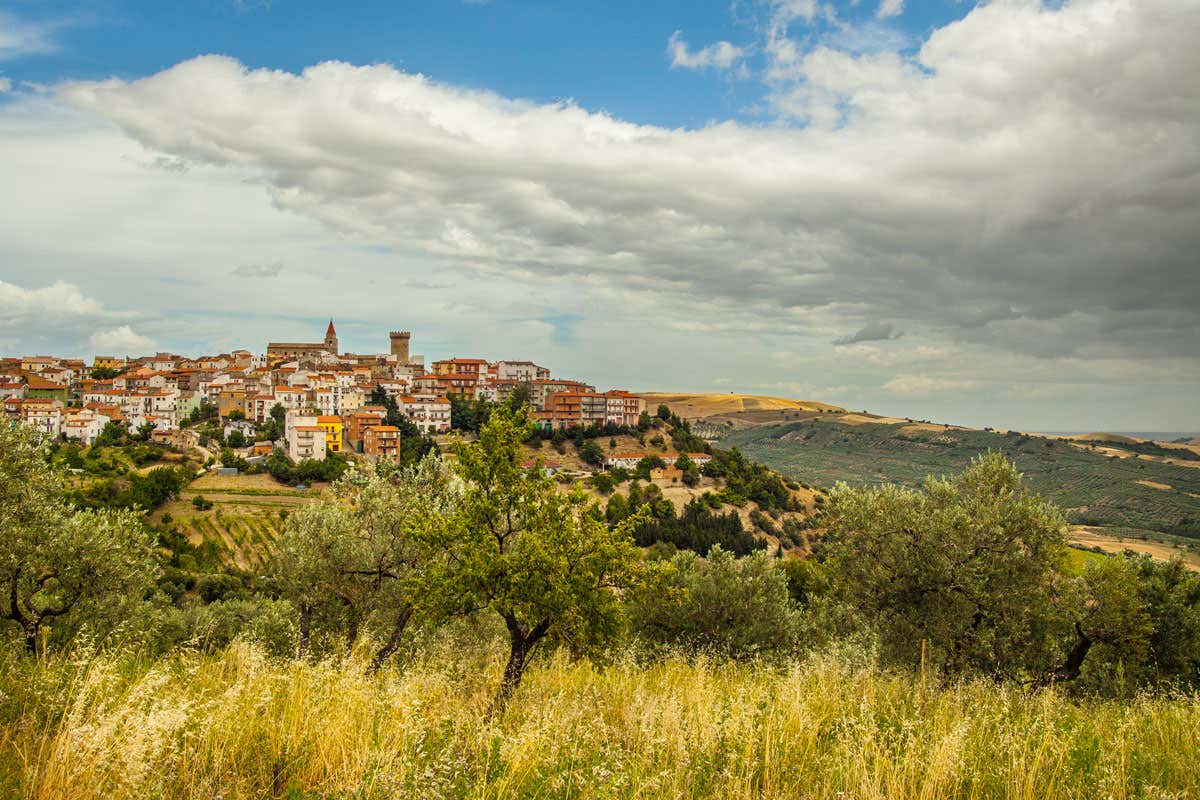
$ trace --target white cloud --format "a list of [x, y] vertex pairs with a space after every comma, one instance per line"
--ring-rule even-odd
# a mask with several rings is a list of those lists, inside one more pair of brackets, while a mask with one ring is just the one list
[[9, 12], [0, 10], [0, 61], [7, 60], [27, 55], [48, 53], [59, 49], [53, 38], [53, 32], [57, 26], [52, 24], [23, 21]]
[[[622, 121], [569, 103], [541, 105], [449, 86], [384, 66], [318, 65], [298, 74], [245, 68], [230, 59], [201, 57], [140, 81], [75, 84], [60, 93], [89, 115], [0, 107], [0, 183], [22, 199], [0, 214], [0, 280], [29, 287], [29, 274], [61, 278], [111, 309], [135, 306], [145, 315], [69, 329], [60, 341], [77, 343], [125, 323], [164, 346], [190, 353], [318, 335], [330, 313], [355, 350], [386, 346], [383, 330], [411, 326], [429, 355], [543, 356], [558, 373], [644, 388], [707, 390], [716, 376], [737, 385], [798, 385], [819, 374], [822, 385], [860, 392], [841, 403], [913, 415], [897, 398], [919, 397], [922, 415], [999, 424], [995, 412], [1033, 414], [1039, 409], [992, 389], [998, 382], [1071, 383], [1092, 415], [1184, 429], [1197, 422], [1192, 400], [1200, 383], [1200, 276], [1193, 267], [1200, 248], [1200, 151], [1196, 150], [1200, 57], [1186, 32], [1197, 27], [1198, 10], [1165, 0], [1078, 0], [1055, 8], [999, 0], [930, 35], [915, 56], [778, 35], [771, 99], [796, 125], [715, 124], [699, 130], [672, 130]], [[880, 371], [959, 383], [952, 394], [899, 395], [880, 386]], [[239, 265], [288, 265], [267, 300], [228, 276]], [[906, 334], [895, 342], [830, 347], [831, 340], [883, 318]], [[38, 324], [30, 317], [0, 330], [4, 352], [46, 351]], [[575, 343], [545, 341], [555, 315], [577, 315]], [[455, 292], [422, 291], [413, 303], [410, 284], [454, 284]], [[1151, 399], [1126, 390], [1133, 382], [1155, 388]], [[649, 336], [655, 357], [635, 358]]]
[[976, 387], [979, 382], [955, 378], [937, 377], [922, 374], [902, 374], [894, 377], [883, 386], [884, 390], [898, 395], [909, 396], [918, 396], [960, 391]]
[[115, 328], [99, 331], [91, 335], [89, 342], [94, 351], [104, 354], [136, 355], [149, 353], [154, 350], [155, 344], [153, 340], [136, 332], [128, 325], [122, 325]]
[[12, 84], [11, 79], [0, 75], [0, 94], [10, 93], [12, 89]]
[[903, 12], [905, 0], [880, 0], [875, 16], [879, 19], [888, 19], [899, 15]]
[[29, 289], [0, 280], [0, 319], [6, 319], [10, 324], [23, 318], [41, 315], [94, 315], [102, 313], [102, 308], [95, 300], [85, 297], [77, 287], [60, 280], [49, 286]]
[[727, 69], [733, 66], [744, 54], [744, 50], [726, 41], [719, 41], [698, 50], [691, 50], [681, 36], [683, 32], [676, 30], [669, 39], [667, 50], [673, 68], [700, 69], [710, 68]]
[[[330, 61], [297, 74], [245, 68], [227, 57], [199, 57], [140, 81], [75, 84], [62, 96], [115, 122], [146, 146], [191, 163], [231, 167], [258, 175], [278, 207], [318, 220], [340, 233], [426, 254], [481, 275], [527, 278], [573, 276], [711, 312], [703, 321], [684, 314], [665, 319], [749, 330], [770, 325], [797, 330], [826, 326], [836, 314], [840, 330], [885, 318], [901, 329], [954, 339], [1002, 336], [1008, 346], [1044, 357], [1097, 346], [1095, 332], [1105, 330], [1096, 355], [1200, 346], [1200, 279], [1193, 268], [1200, 197], [1200, 154], [1194, 143], [1200, 116], [1200, 51], [1185, 32], [1200, 15], [1167, 0], [1079, 0], [1053, 10], [1022, 2], [994, 2], [931, 34], [914, 61], [894, 52], [854, 54], [821, 46], [796, 58], [793, 84], [778, 83], [777, 103], [810, 123], [803, 129], [757, 128], [725, 123], [698, 130], [670, 130], [625, 122], [569, 104], [539, 105], [451, 87], [384, 66], [357, 67]], [[1021, 327], [1041, 329], [1038, 339], [1019, 335]]]

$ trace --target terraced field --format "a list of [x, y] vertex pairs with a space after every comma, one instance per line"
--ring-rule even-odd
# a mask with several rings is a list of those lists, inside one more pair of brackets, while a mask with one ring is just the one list
[[[298, 490], [280, 483], [267, 475], [233, 476], [206, 475], [196, 480], [175, 500], [159, 509], [152, 517], [155, 522], [162, 522], [164, 515], [169, 515], [173, 525], [195, 546], [207, 546], [215, 551], [218, 561], [247, 570], [261, 569], [266, 563], [272, 546], [282, 531], [287, 515], [297, 507], [319, 496], [324, 487], [318, 486]], [[211, 509], [197, 510], [193, 499], [200, 495], [213, 504]]]
[[1125, 456], [1108, 455], [1066, 440], [1007, 433], [895, 423], [866, 422], [844, 424], [812, 418], [783, 423], [731, 430], [718, 443], [723, 447], [737, 446], [749, 456], [793, 478], [827, 488], [840, 480], [854, 484], [897, 483], [916, 486], [926, 475], [955, 473], [963, 469], [972, 457], [989, 449], [1002, 452], [1015, 462], [1035, 490], [1064, 507], [1072, 523], [1103, 528], [1122, 528], [1124, 535], [1200, 539], [1200, 469], [1171, 464], [1130, 453]]

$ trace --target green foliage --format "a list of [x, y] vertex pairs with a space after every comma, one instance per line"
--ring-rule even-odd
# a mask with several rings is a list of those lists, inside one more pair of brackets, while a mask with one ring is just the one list
[[93, 481], [78, 489], [66, 493], [65, 497], [76, 507], [82, 509], [117, 509], [150, 511], [178, 495], [179, 491], [194, 477], [186, 468], [158, 467], [143, 475], [132, 473], [121, 479], [102, 479]]
[[1014, 466], [998, 453], [976, 459], [968, 470], [953, 479], [928, 479], [919, 492], [891, 485], [867, 489], [835, 488], [825, 517], [829, 530], [825, 549], [838, 590], [846, 600], [876, 622], [886, 662], [914, 666], [920, 662], [922, 640], [928, 642], [930, 662], [950, 674], [971, 672], [1010, 677], [1044, 674], [1055, 660], [1057, 643], [1064, 634], [1056, 567], [1063, 557], [1065, 545], [1062, 514], [1053, 505], [1026, 491]]
[[604, 461], [604, 455], [602, 450], [594, 439], [588, 439], [578, 446], [578, 452], [581, 459], [586, 463], [598, 467], [603, 465]]
[[198, 511], [205, 511], [210, 509], [213, 507], [213, 503], [205, 498], [201, 495], [198, 495], [192, 498], [192, 504]]
[[451, 408], [451, 429], [465, 432], [478, 433], [489, 418], [494, 405], [487, 401], [455, 395], [449, 395], [449, 400]]
[[579, 486], [560, 493], [538, 465], [522, 468], [523, 443], [533, 428], [524, 415], [501, 407], [492, 414], [475, 443], [456, 442], [456, 471], [466, 485], [461, 508], [446, 545], [452, 567], [448, 576], [462, 605], [488, 607], [503, 620], [509, 634], [509, 658], [494, 707], [501, 708], [518, 685], [530, 655], [544, 638], [560, 642], [579, 652], [595, 652], [619, 633], [621, 620], [619, 591], [635, 580], [638, 557], [628, 531], [639, 519], [631, 516], [611, 529], [602, 521], [587, 493]]
[[[950, 474], [966, 468], [974, 456], [990, 450], [1000, 452], [1018, 465], [1030, 488], [1065, 509], [1069, 523], [1126, 529], [1120, 535], [1138, 534], [1143, 537], [1153, 533], [1200, 538], [1200, 469], [1135, 458], [1109, 458], [1088, 449], [1059, 441], [1047, 449], [1042, 438], [963, 429], [913, 431], [907, 423], [846, 425], [828, 421], [805, 420], [729, 431], [720, 445], [738, 447], [749, 456], [789, 475], [802, 476], [811, 484], [829, 486], [840, 480], [856, 485], [891, 482], [916, 488], [928, 474]], [[1144, 480], [1173, 487], [1167, 491], [1137, 483]]]
[[665, 461], [661, 457], [654, 455], [647, 455], [640, 459], [634, 471], [634, 476], [642, 480], [650, 480], [652, 470], [665, 468], [667, 466]]
[[19, 635], [29, 653], [36, 650], [43, 635], [49, 634], [51, 643], [64, 644], [85, 625], [97, 636], [119, 624], [141, 600], [156, 578], [157, 567], [152, 551], [153, 537], [129, 511], [76, 511], [60, 498], [61, 476], [47, 462], [48, 449], [37, 434], [25, 426], [0, 426], [0, 563], [0, 594], [1, 630]]
[[119, 446], [129, 442], [129, 435], [127, 429], [122, 425], [113, 421], [106, 423], [92, 446], [98, 448], [109, 446]]
[[790, 601], [787, 576], [765, 551], [739, 559], [715, 545], [705, 559], [686, 550], [675, 555], [662, 581], [634, 592], [629, 605], [632, 630], [643, 641], [654, 646], [670, 646], [694, 653], [710, 653], [736, 658], [788, 654], [796, 644], [797, 616]]
[[589, 481], [592, 487], [598, 492], [603, 495], [610, 495], [614, 491], [615, 482], [610, 474], [606, 473], [597, 473], [590, 477]]
[[233, 430], [226, 438], [226, 446], [230, 448], [241, 448], [247, 445], [245, 436], [243, 432], [239, 430]]
[[460, 497], [459, 486], [438, 456], [429, 456], [416, 467], [399, 469], [391, 474], [348, 472], [331, 488], [331, 499], [304, 506], [289, 517], [271, 569], [287, 597], [299, 611], [300, 651], [308, 653], [313, 629], [323, 625], [344, 636], [347, 649], [353, 646], [364, 626], [378, 628], [385, 643], [375, 654], [374, 665], [378, 668], [396, 649], [412, 615], [435, 615], [444, 608], [447, 587], [434, 579], [443, 551], [440, 544]]
[[744, 530], [740, 517], [733, 511], [723, 514], [713, 511], [704, 499], [692, 498], [677, 518], [674, 513], [674, 508], [669, 501], [663, 500], [654, 503], [650, 517], [635, 529], [635, 539], [640, 546], [648, 546], [657, 542], [667, 542], [680, 549], [692, 550], [701, 555], [707, 555], [712, 548], [719, 546], [727, 552], [737, 555], [744, 555], [765, 547], [765, 543]]
[[736, 447], [729, 451], [713, 449], [711, 461], [703, 468], [702, 473], [710, 477], [722, 479], [725, 484], [723, 496], [726, 501], [734, 505], [742, 505], [747, 500], [753, 501], [762, 509], [767, 511], [782, 510], [792, 510], [796, 508], [790, 493], [781, 476], [765, 466], [746, 458]]
[[324, 460], [314, 460], [306, 459], [297, 464], [290, 459], [285, 453], [279, 450], [273, 450], [264, 461], [263, 465], [269, 473], [279, 481], [290, 484], [299, 483], [310, 483], [314, 481], [335, 481], [343, 475], [349, 467], [349, 463], [343, 455], [336, 453], [329, 453]]
[[89, 374], [90, 378], [94, 380], [110, 380], [120, 375], [122, 371], [114, 367], [99, 366], [92, 369]]

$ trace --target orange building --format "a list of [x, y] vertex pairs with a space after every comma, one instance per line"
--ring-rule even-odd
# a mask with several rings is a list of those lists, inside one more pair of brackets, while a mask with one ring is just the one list
[[364, 454], [379, 459], [398, 461], [399, 457], [400, 433], [398, 427], [387, 425], [376, 425], [367, 428], [364, 432]]

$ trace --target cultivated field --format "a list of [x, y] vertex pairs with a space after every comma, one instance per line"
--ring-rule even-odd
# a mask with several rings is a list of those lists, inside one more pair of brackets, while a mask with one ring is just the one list
[[1033, 489], [1060, 505], [1074, 524], [1126, 529], [1140, 538], [1200, 537], [1200, 469], [1165, 462], [1151, 455], [1129, 452], [1123, 456], [1070, 440], [938, 426], [869, 421], [841, 424], [835, 419], [808, 418], [727, 431], [718, 446], [737, 446], [749, 456], [791, 477], [826, 488], [841, 480], [855, 485], [892, 482], [914, 486], [929, 475], [959, 473], [973, 456], [992, 450], [1001, 451], [1017, 464]]
[[[265, 474], [228, 476], [209, 474], [197, 479], [182, 491], [179, 497], [161, 507], [149, 518], [160, 525], [165, 517], [196, 547], [207, 546], [213, 550], [219, 562], [245, 570], [260, 569], [268, 560], [272, 545], [281, 533], [287, 515], [297, 507], [319, 496], [324, 486], [317, 485], [304, 490], [296, 490]], [[199, 510], [193, 503], [198, 496], [214, 504], [211, 509]]]
[[1179, 556], [1193, 570], [1200, 571], [1200, 542], [1193, 545], [1128, 537], [1105, 531], [1105, 529], [1079, 526], [1071, 529], [1069, 536], [1071, 542], [1083, 547], [1098, 548], [1108, 553], [1122, 553], [1128, 551], [1148, 555], [1159, 560], [1168, 560]]

